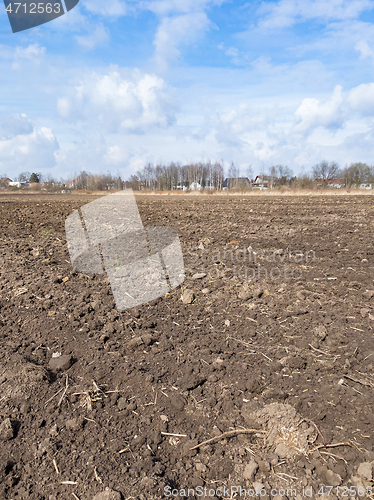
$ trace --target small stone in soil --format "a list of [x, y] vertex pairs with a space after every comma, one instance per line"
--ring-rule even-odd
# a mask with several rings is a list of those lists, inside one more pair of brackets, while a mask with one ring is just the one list
[[74, 419], [70, 419], [65, 422], [65, 427], [69, 430], [73, 431], [77, 431], [81, 429], [83, 426], [83, 418], [72, 418]]
[[192, 290], [186, 289], [182, 297], [182, 302], [185, 304], [190, 304], [193, 302], [194, 298], [194, 294]]
[[184, 409], [185, 403], [185, 399], [180, 396], [172, 396], [170, 399], [170, 403], [173, 409], [174, 409], [177, 411], [181, 411]]
[[142, 334], [142, 338], [141, 336], [143, 342], [145, 346], [149, 346], [152, 342], [152, 336], [149, 334], [144, 334], [143, 336]]
[[256, 298], [261, 298], [264, 293], [264, 290], [262, 288], [258, 288], [254, 290], [253, 291], [253, 296]]
[[14, 432], [12, 424], [9, 418], [6, 418], [0, 425], [0, 440], [4, 441], [8, 441], [14, 437]]
[[369, 481], [372, 481], [373, 471], [373, 464], [369, 462], [365, 462], [360, 464], [357, 471], [359, 475], [360, 476], [365, 479]]
[[127, 399], [125, 397], [121, 397], [120, 399], [119, 397], [117, 404], [118, 408], [120, 411], [124, 410], [127, 406]]
[[196, 477], [196, 476], [191, 478], [191, 483], [192, 487], [196, 487], [200, 486], [200, 487], [204, 486], [204, 482], [200, 477]]
[[281, 443], [276, 447], [275, 452], [280, 458], [293, 458], [293, 454], [287, 445], [283, 443]]
[[121, 500], [122, 498], [121, 494], [119, 492], [106, 488], [104, 492], [99, 493], [93, 497], [93, 500]]
[[251, 460], [245, 467], [243, 475], [244, 479], [246, 479], [250, 481], [254, 481], [254, 477], [257, 471], [259, 466], [258, 465], [254, 460]]
[[205, 277], [206, 277], [206, 273], [197, 273], [193, 275], [192, 278], [194, 280], [201, 279]]
[[55, 424], [50, 428], [49, 433], [52, 437], [56, 437], [58, 434], [58, 429], [57, 424]]
[[253, 483], [253, 487], [256, 491], [260, 492], [263, 488], [264, 490], [264, 484], [260, 482], [259, 483], [258, 481]]
[[54, 371], [64, 371], [70, 368], [70, 367], [72, 363], [72, 356], [70, 355], [62, 355], [60, 356], [51, 358], [49, 362], [49, 368]]
[[127, 347], [134, 350], [135, 349], [144, 343], [141, 337], [134, 337], [127, 343]]
[[326, 483], [327, 484], [333, 486], [338, 486], [342, 483], [342, 479], [340, 475], [333, 472], [332, 470], [328, 469], [326, 472], [322, 473], [322, 477], [325, 479]]
[[327, 335], [327, 331], [324, 325], [318, 325], [318, 326], [314, 328], [314, 333], [316, 337], [317, 338], [322, 341], [325, 340], [325, 339]]
[[361, 308], [360, 311], [360, 313], [363, 318], [367, 317], [370, 312], [370, 309], [366, 308]]
[[206, 465], [200, 462], [197, 462], [195, 465], [196, 470], [199, 472], [205, 473], [207, 469]]
[[245, 301], [253, 297], [253, 293], [250, 291], [246, 289], [243, 289], [239, 292], [238, 297], [238, 298]]
[[183, 378], [180, 382], [180, 386], [183, 391], [188, 390], [192, 390], [203, 384], [206, 380], [204, 377], [201, 377], [197, 375], [193, 375], [191, 376], [187, 376]]

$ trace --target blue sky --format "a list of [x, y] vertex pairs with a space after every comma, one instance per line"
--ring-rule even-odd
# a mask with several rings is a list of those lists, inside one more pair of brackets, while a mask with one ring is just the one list
[[13, 177], [23, 171], [38, 171], [58, 178], [71, 176], [80, 171], [120, 173], [126, 178], [148, 162], [184, 162], [207, 160], [235, 161], [244, 176], [250, 164], [255, 175], [275, 164], [288, 165], [296, 173], [307, 171], [320, 160], [336, 161], [342, 166], [355, 161], [374, 162], [374, 0], [267, 0], [263, 1], [185, 0], [80, 0], [78, 6], [62, 17], [37, 28], [13, 34], [4, 7], [0, 5], [0, 172]]

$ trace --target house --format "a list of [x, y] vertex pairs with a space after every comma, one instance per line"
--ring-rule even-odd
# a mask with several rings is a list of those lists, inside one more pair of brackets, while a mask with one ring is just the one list
[[312, 183], [317, 187], [321, 187], [338, 188], [342, 188], [346, 185], [343, 179], [315, 179]]
[[328, 187], [331, 188], [343, 188], [345, 185], [345, 183], [343, 179], [330, 179], [328, 182]]
[[8, 187], [26, 188], [29, 188], [30, 186], [29, 182], [23, 182], [13, 181], [8, 183]]
[[172, 187], [172, 189], [173, 189], [181, 191], [187, 191], [188, 189], [188, 187], [184, 185], [185, 184], [179, 182], [176, 187]]
[[80, 179], [79, 177], [72, 180], [70, 180], [66, 182], [66, 186], [70, 189], [75, 189], [78, 185], [80, 181]]
[[236, 178], [226, 178], [223, 183], [222, 186], [224, 189], [250, 187], [251, 183], [247, 177], [240, 177]]
[[197, 182], [192, 182], [189, 187], [190, 190], [194, 191], [198, 190], [202, 190], [202, 186]]
[[373, 184], [371, 183], [362, 183], [361, 185], [360, 183], [359, 189], [373, 189]]
[[6, 177], [5, 177], [1, 179], [0, 180], [0, 185], [4, 187], [8, 187], [9, 183], [13, 182], [12, 181], [10, 178]]
[[264, 189], [272, 188], [275, 180], [276, 180], [274, 176], [267, 176], [260, 173], [260, 175], [256, 176], [256, 177], [253, 183], [253, 189], [266, 190]]

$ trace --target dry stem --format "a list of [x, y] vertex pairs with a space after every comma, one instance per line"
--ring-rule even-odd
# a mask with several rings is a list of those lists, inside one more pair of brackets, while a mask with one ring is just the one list
[[225, 432], [220, 435], [207, 440], [189, 449], [193, 450], [198, 448], [206, 444], [207, 444], [218, 441], [221, 439], [228, 437], [232, 437], [241, 434], [246, 434], [259, 433], [266, 434], [266, 431], [264, 431], [253, 429], [236, 429], [238, 430], [229, 431]]

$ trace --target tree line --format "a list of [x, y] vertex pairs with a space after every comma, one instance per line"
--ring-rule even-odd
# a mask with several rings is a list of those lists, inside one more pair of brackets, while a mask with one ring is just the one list
[[195, 184], [207, 189], [213, 189], [218, 190], [222, 189], [225, 175], [223, 164], [218, 162], [213, 163], [209, 162], [203, 163], [202, 162], [183, 165], [173, 162], [168, 165], [156, 164], [149, 163], [143, 168], [130, 177], [129, 182], [135, 190], [141, 188], [160, 191], [167, 190], [189, 188]]
[[[157, 191], [191, 189], [222, 190], [225, 184], [225, 179], [230, 178], [229, 188], [251, 188], [256, 176], [250, 164], [243, 173], [232, 161], [226, 171], [223, 162], [213, 162], [208, 161], [185, 164], [176, 163], [172, 162], [166, 165], [148, 163], [125, 181], [119, 173], [113, 175], [109, 172], [105, 174], [92, 174], [84, 171], [74, 175], [67, 179], [56, 180], [53, 176], [39, 173], [22, 172], [13, 180], [24, 183], [32, 183], [34, 188], [44, 189], [48, 191], [77, 190], [97, 191], [118, 190], [130, 187], [135, 190], [143, 189]], [[374, 166], [359, 162], [350, 164], [342, 168], [335, 162], [322, 161], [318, 164], [313, 166], [310, 172], [294, 175], [292, 169], [285, 165], [273, 165], [265, 170], [262, 174], [268, 185], [274, 188], [285, 186], [300, 188], [325, 187], [333, 182], [346, 187], [359, 187], [363, 185], [374, 184]], [[6, 188], [7, 175], [0, 175], [0, 188]], [[247, 180], [246, 184], [241, 183], [242, 179]]]
[[[226, 177], [232, 179], [231, 186], [235, 188], [240, 186], [241, 173], [239, 168], [232, 161], [226, 173], [222, 162], [212, 162], [183, 165], [172, 163], [165, 165], [154, 165], [150, 163], [130, 177], [128, 182], [133, 189], [166, 190], [188, 188], [194, 183], [199, 184], [202, 188], [220, 190], [223, 186]], [[286, 165], [278, 164], [265, 169], [264, 176], [272, 187], [287, 186], [297, 188], [311, 188], [316, 185], [322, 187], [327, 186], [333, 181], [347, 187], [359, 187], [364, 184], [374, 184], [374, 167], [360, 162], [353, 163], [342, 168], [335, 162], [322, 161], [313, 166], [310, 172], [294, 175], [293, 170]], [[255, 179], [252, 165], [248, 165], [243, 175], [252, 185]]]

